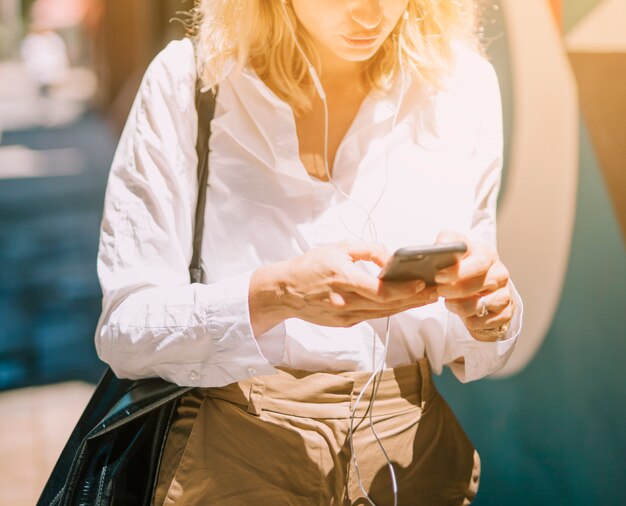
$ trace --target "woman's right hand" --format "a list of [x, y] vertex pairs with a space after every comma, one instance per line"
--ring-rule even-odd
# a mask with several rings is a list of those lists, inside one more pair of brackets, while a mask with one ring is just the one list
[[438, 298], [435, 287], [426, 287], [422, 281], [384, 282], [355, 265], [356, 261], [372, 261], [382, 268], [391, 256], [381, 244], [348, 241], [317, 248], [292, 259], [259, 268], [253, 274], [250, 281], [249, 298], [250, 317], [254, 334], [258, 336], [287, 318], [298, 318], [318, 325], [338, 327], [349, 327], [366, 320], [390, 316], [403, 311], [435, 302]]

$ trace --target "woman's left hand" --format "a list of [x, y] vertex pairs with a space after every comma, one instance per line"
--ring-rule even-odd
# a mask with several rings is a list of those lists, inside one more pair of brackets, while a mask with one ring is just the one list
[[[437, 243], [462, 241], [468, 246], [466, 254], [453, 266], [440, 270], [436, 276], [438, 294], [445, 299], [446, 306], [451, 311], [459, 315], [470, 332], [479, 341], [496, 341], [504, 332], [496, 329], [506, 329], [514, 314], [512, 295], [508, 286], [509, 276], [508, 270], [501, 261], [495, 248], [483, 243], [469, 241], [464, 235], [449, 231], [442, 231], [437, 238]], [[494, 329], [494, 332], [480, 332], [485, 329]]]

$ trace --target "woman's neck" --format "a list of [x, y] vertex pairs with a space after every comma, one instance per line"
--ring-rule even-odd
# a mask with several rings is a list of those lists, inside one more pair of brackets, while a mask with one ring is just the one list
[[334, 54], [326, 50], [318, 48], [318, 53], [321, 64], [321, 69], [316, 68], [323, 86], [331, 88], [342, 88], [349, 87], [354, 88], [355, 85], [361, 86], [362, 76], [365, 62], [353, 62], [344, 60], [339, 58]]

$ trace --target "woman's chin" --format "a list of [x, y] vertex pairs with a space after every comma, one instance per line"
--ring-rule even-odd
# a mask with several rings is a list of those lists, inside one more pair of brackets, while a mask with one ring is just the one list
[[347, 61], [354, 62], [364, 62], [372, 58], [376, 54], [380, 47], [380, 43], [372, 46], [359, 48], [360, 47], [348, 47], [344, 48], [343, 47], [341, 51], [337, 51], [337, 55], [341, 58]]

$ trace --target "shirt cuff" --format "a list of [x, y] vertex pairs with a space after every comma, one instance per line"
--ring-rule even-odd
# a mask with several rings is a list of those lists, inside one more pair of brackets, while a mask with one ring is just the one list
[[157, 375], [180, 386], [199, 387], [222, 387], [254, 376], [276, 374], [276, 370], [263, 354], [255, 338], [250, 322], [248, 298], [251, 271], [208, 284], [192, 284], [196, 298], [194, 306], [201, 308], [198, 323], [191, 322], [179, 328], [175, 325], [183, 320], [183, 315], [174, 315], [175, 307], [170, 307], [169, 316], [172, 320], [168, 322], [171, 326], [162, 326], [165, 333], [153, 357], [145, 349], [139, 357], [132, 349], [125, 350], [127, 359], [133, 361], [132, 374], [124, 373], [125, 377], [141, 377]]
[[[447, 352], [445, 361], [458, 379], [463, 383], [477, 380], [500, 370], [507, 362], [515, 347], [522, 327], [523, 311], [523, 303], [511, 280], [509, 286], [515, 306], [514, 314], [507, 331], [503, 337], [494, 342], [479, 341], [472, 336], [459, 316], [450, 311], [448, 321], [448, 335], [454, 336]], [[453, 362], [462, 356], [464, 359], [464, 363]]]
[[[220, 293], [224, 295], [220, 304], [215, 304], [216, 297], [212, 294], [207, 298], [212, 302], [206, 306], [206, 325], [209, 332], [212, 350], [207, 356], [216, 357], [216, 361], [210, 360], [206, 363], [199, 363], [197, 367], [192, 367], [187, 376], [189, 386], [202, 386], [219, 387], [260, 375], [277, 374], [276, 370], [262, 352], [251, 328], [248, 297], [250, 280], [253, 270], [226, 279], [226, 283], [218, 282]], [[218, 288], [214, 285], [205, 285], [207, 289]]]

